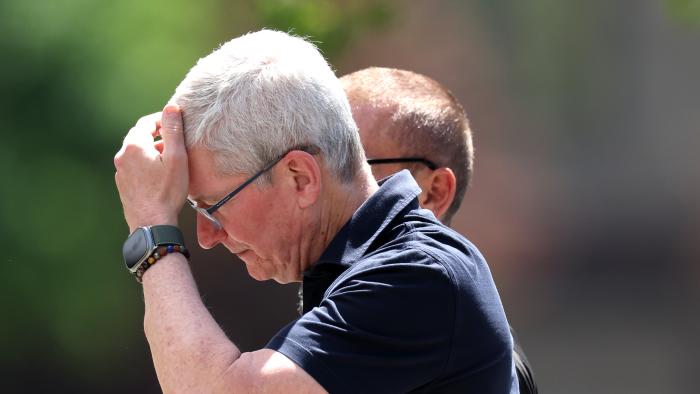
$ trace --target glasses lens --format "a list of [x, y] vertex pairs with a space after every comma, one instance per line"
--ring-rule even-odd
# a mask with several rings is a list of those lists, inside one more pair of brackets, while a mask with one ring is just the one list
[[197, 206], [197, 203], [193, 201], [188, 198], [187, 201], [191, 208], [193, 208], [196, 212], [200, 214], [210, 221], [212, 224], [218, 228], [222, 228], [218, 220], [210, 213], [205, 209]]
[[199, 212], [218, 227], [220, 226], [218, 221], [214, 216], [204, 209], [199, 209]]
[[221, 228], [221, 226], [218, 220], [210, 213], [205, 209], [201, 208], [195, 207], [196, 211], [210, 221], [215, 227], [220, 228]]

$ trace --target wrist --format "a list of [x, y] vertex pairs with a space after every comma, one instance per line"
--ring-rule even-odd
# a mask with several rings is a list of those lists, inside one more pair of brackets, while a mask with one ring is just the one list
[[155, 225], [138, 227], [132, 232], [124, 243], [122, 250], [126, 267], [136, 278], [139, 283], [146, 270], [157, 263], [160, 259], [172, 254], [180, 254], [189, 259], [189, 252], [186, 247], [184, 242], [184, 238], [179, 228], [171, 225]]
[[174, 277], [186, 274], [191, 276], [188, 259], [184, 255], [177, 253], [173, 253], [162, 258], [161, 260], [166, 260], [153, 265], [142, 274], [141, 281], [144, 286], [154, 283], [171, 283], [175, 280]]
[[177, 215], [154, 215], [150, 216], [146, 216], [131, 220], [130, 219], [127, 223], [129, 227], [129, 234], [133, 233], [137, 228], [142, 227], [146, 227], [160, 225], [168, 225], [176, 227], [179, 227]]

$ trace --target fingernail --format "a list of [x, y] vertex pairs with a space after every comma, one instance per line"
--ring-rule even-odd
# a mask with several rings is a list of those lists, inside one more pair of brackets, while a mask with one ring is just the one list
[[178, 112], [179, 110], [179, 106], [176, 104], [168, 104], [164, 107], [163, 112], [163, 114], [166, 115], [170, 115]]

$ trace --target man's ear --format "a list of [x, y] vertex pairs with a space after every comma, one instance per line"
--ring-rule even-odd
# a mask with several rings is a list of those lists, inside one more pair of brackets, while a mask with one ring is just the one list
[[311, 154], [300, 150], [296, 150], [287, 154], [282, 162], [285, 172], [285, 178], [291, 192], [295, 194], [298, 206], [303, 209], [313, 205], [317, 200], [319, 196], [321, 188], [321, 170], [317, 161]]
[[456, 178], [452, 170], [446, 167], [440, 167], [422, 178], [420, 185], [423, 190], [419, 198], [419, 202], [422, 207], [431, 210], [440, 221], [454, 200], [456, 191]]

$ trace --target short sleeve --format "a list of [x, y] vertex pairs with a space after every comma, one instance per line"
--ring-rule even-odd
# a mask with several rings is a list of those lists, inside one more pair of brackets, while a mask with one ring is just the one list
[[280, 352], [298, 364], [328, 391], [334, 393], [382, 393], [411, 391], [442, 375], [449, 361], [455, 321], [455, 291], [453, 282], [444, 267], [422, 252], [413, 250], [392, 255], [389, 260], [378, 257], [359, 268], [352, 268], [332, 285], [320, 305], [285, 327], [266, 346]]

